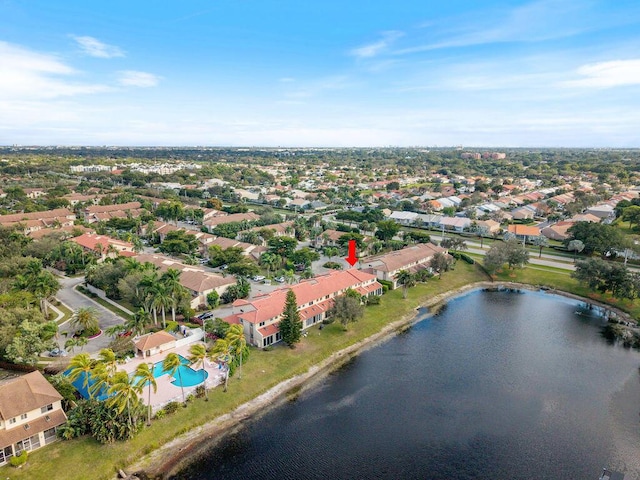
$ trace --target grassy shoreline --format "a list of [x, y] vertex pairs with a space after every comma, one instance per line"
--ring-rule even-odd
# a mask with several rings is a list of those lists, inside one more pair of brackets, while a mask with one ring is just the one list
[[[458, 261], [455, 271], [410, 289], [406, 300], [402, 299], [401, 288], [384, 295], [381, 305], [368, 307], [364, 318], [344, 333], [340, 325], [332, 324], [321, 330], [311, 329], [295, 350], [279, 345], [271, 351], [252, 349], [249, 361], [244, 365], [242, 379], [230, 378], [228, 393], [223, 393], [221, 387], [210, 391], [210, 401], [196, 400], [185, 409], [155, 422], [129, 442], [102, 445], [89, 438], [58, 442], [32, 453], [27, 464], [20, 471], [7, 467], [6, 474], [13, 479], [112, 479], [120, 467], [129, 471], [143, 470], [157, 476], [179, 467], [180, 462], [205, 441], [210, 441], [243, 420], [262, 411], [289, 392], [303, 387], [306, 382], [363, 348], [387, 338], [394, 332], [413, 321], [418, 307], [435, 305], [489, 278], [477, 267]], [[530, 269], [507, 271], [498, 276], [497, 282], [513, 282], [540, 285], [605, 302], [606, 298], [596, 299], [567, 275], [561, 275], [553, 269]], [[628, 311], [635, 318], [640, 317], [640, 305], [614, 305]]]

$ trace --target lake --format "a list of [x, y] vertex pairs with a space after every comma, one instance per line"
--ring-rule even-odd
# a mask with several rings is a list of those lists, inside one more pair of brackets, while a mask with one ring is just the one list
[[600, 335], [604, 318], [578, 301], [541, 292], [474, 291], [450, 301], [435, 317], [420, 313], [421, 320], [406, 332], [365, 352], [293, 400], [249, 422], [208, 451], [174, 479], [432, 479], [485, 479], [490, 480], [535, 479], [597, 479], [604, 466], [626, 472], [625, 480], [640, 479], [640, 382], [638, 353], [610, 343]]

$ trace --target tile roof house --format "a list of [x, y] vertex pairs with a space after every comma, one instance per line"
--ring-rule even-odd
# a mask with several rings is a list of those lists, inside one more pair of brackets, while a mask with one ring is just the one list
[[222, 216], [215, 216], [208, 219], [203, 222], [203, 225], [207, 227], [211, 231], [218, 225], [226, 223], [238, 222], [247, 221], [254, 221], [260, 219], [259, 215], [258, 215], [253, 212], [249, 212], [245, 213], [239, 213]]
[[548, 238], [552, 240], [563, 241], [571, 236], [567, 232], [568, 229], [572, 227], [575, 223], [574, 221], [562, 221], [546, 227], [541, 230], [541, 234]]
[[471, 219], [464, 217], [442, 217], [440, 221], [439, 227], [445, 230], [450, 231], [462, 232], [470, 227], [472, 223]]
[[436, 253], [447, 253], [447, 250], [431, 243], [426, 243], [409, 246], [403, 249], [372, 257], [368, 257], [361, 259], [361, 268], [365, 271], [369, 271], [375, 275], [378, 279], [393, 282], [393, 288], [397, 287], [395, 278], [397, 273], [402, 270], [406, 270], [412, 272], [423, 269], [428, 269], [430, 261]]
[[233, 305], [233, 314], [223, 319], [229, 323], [238, 323], [243, 325], [246, 340], [252, 345], [263, 348], [281, 340], [281, 336], [278, 327], [284, 308], [287, 293], [290, 289], [295, 293], [301, 320], [303, 325], [303, 330], [322, 322], [333, 303], [333, 298], [342, 294], [348, 289], [354, 289], [363, 296], [376, 295], [382, 294], [382, 286], [376, 279], [374, 275], [354, 269], [342, 271], [335, 271], [306, 280], [292, 286], [278, 289], [270, 293], [256, 297], [251, 300], [237, 300]]
[[137, 201], [122, 204], [106, 205], [98, 205], [90, 206], [84, 209], [84, 218], [87, 223], [94, 223], [100, 221], [105, 221], [111, 218], [127, 218], [129, 215], [134, 218], [139, 216], [147, 210], [141, 207], [141, 203]]
[[11, 456], [20, 454], [23, 450], [31, 451], [53, 442], [57, 439], [56, 431], [59, 426], [65, 423], [67, 419], [61, 405], [62, 397], [38, 370], [0, 384], [0, 465], [6, 464]]
[[28, 234], [46, 228], [72, 226], [76, 217], [72, 211], [66, 208], [61, 208], [52, 210], [39, 212], [20, 213], [4, 215], [0, 215], [0, 225], [7, 227], [21, 225], [24, 229], [24, 233]]
[[157, 332], [144, 335], [138, 338], [134, 343], [137, 350], [141, 353], [144, 358], [164, 351], [176, 347], [177, 338], [166, 331], [162, 330]]
[[85, 233], [77, 237], [72, 238], [69, 240], [83, 247], [86, 250], [100, 254], [100, 261], [104, 261], [107, 257], [111, 258], [115, 258], [119, 256], [127, 256], [131, 257], [137, 255], [134, 251], [134, 246], [132, 243], [113, 238], [105, 235], [100, 235], [92, 233]]
[[163, 272], [170, 268], [178, 270], [181, 272], [179, 279], [180, 284], [190, 292], [192, 297], [190, 303], [192, 308], [196, 309], [202, 305], [206, 305], [208, 293], [215, 291], [221, 296], [226, 291], [228, 287], [237, 283], [235, 276], [224, 276], [206, 271], [202, 267], [183, 264], [166, 256], [154, 254], [141, 254], [134, 257], [141, 263], [149, 262], [155, 265]]
[[532, 226], [517, 224], [508, 225], [508, 232], [513, 233], [518, 239], [526, 241], [541, 235], [540, 229], [536, 226]]

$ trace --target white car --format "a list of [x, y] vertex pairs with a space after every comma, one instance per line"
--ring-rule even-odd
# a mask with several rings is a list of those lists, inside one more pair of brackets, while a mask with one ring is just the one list
[[258, 275], [253, 277], [253, 280], [257, 282], [263, 281], [265, 278], [265, 276]]

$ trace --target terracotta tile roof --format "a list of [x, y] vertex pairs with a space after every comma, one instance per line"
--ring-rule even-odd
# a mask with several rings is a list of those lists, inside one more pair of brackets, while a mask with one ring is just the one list
[[161, 331], [145, 335], [139, 338], [135, 343], [135, 345], [139, 350], [143, 351], [162, 346], [176, 341], [176, 338], [169, 333], [163, 330]]
[[237, 283], [237, 280], [232, 276], [222, 277], [224, 276], [199, 271], [187, 270], [183, 270], [180, 276], [180, 283], [185, 287], [195, 292], [203, 292], [227, 285], [231, 285]]
[[263, 337], [267, 337], [268, 336], [276, 333], [280, 330], [278, 324], [271, 324], [266, 326], [265, 326], [258, 329], [258, 330]]
[[202, 223], [210, 227], [214, 227], [220, 224], [234, 222], [240, 222], [244, 220], [251, 221], [260, 219], [259, 215], [252, 212], [248, 212], [246, 213], [240, 213], [217, 217], [213, 217]]
[[446, 253], [448, 250], [430, 243], [424, 243], [410, 246], [400, 250], [395, 251], [375, 257], [368, 257], [361, 260], [361, 263], [377, 270], [387, 272], [394, 272], [401, 269], [407, 268], [411, 265], [417, 263], [427, 263], [437, 252]]
[[90, 214], [97, 213], [101, 213], [117, 211], [121, 211], [132, 210], [141, 208], [141, 203], [137, 201], [122, 204], [106, 205], [102, 205], [90, 206], [85, 208], [85, 212]]
[[[99, 235], [88, 233], [73, 238], [70, 240], [79, 245], [88, 249], [98, 251], [101, 247], [103, 252], [106, 252], [109, 245], [113, 245], [117, 250], [127, 248], [131, 250], [133, 249], [133, 244], [103, 235]], [[98, 245], [102, 246], [98, 247]]]
[[11, 214], [7, 215], [0, 215], [0, 224], [4, 224], [14, 222], [18, 222], [26, 220], [32, 220], [53, 219], [57, 217], [75, 219], [75, 214], [70, 210], [66, 208], [56, 209], [47, 211]]
[[516, 235], [531, 236], [540, 236], [540, 230], [537, 226], [532, 226], [516, 224], [512, 224], [508, 226], [508, 231]]
[[62, 399], [62, 397], [38, 370], [22, 376], [0, 385], [0, 418], [6, 421], [19, 415], [42, 407]]
[[7, 447], [36, 434], [54, 427], [60, 426], [66, 422], [67, 418], [65, 414], [62, 410], [54, 410], [33, 421], [28, 422], [29, 428], [28, 430], [24, 428], [25, 424], [19, 425], [12, 429], [4, 431], [0, 431], [0, 449]]

